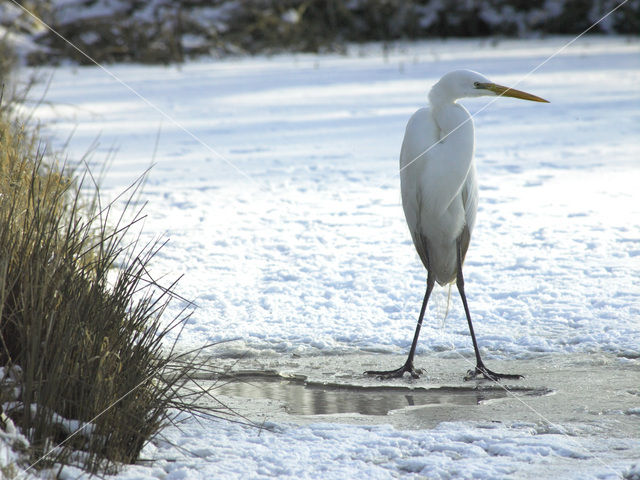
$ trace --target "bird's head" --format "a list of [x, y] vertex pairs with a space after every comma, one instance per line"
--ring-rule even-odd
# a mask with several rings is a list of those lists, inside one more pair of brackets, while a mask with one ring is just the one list
[[500, 96], [517, 98], [525, 100], [548, 103], [548, 101], [539, 97], [519, 90], [493, 83], [489, 79], [477, 72], [469, 70], [455, 70], [444, 75], [433, 87], [429, 95], [430, 99], [432, 103], [445, 102], [451, 102], [460, 98], [484, 96]]

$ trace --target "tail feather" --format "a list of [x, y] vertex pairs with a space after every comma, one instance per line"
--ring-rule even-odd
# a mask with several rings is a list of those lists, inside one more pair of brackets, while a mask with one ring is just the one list
[[445, 308], [445, 310], [442, 316], [440, 323], [440, 328], [444, 328], [445, 327], [445, 323], [449, 313], [450, 307], [451, 295], [453, 283], [449, 283], [448, 286], [447, 298]]

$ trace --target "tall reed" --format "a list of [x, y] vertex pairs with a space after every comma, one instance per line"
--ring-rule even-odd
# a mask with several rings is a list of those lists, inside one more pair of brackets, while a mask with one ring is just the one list
[[[0, 380], [6, 412], [31, 442], [30, 458], [35, 467], [72, 463], [92, 472], [108, 471], [120, 463], [135, 461], [144, 445], [180, 412], [208, 415], [225, 414], [224, 407], [213, 400], [201, 401], [210, 394], [191, 379], [201, 365], [197, 352], [179, 353], [167, 337], [175, 338], [190, 315], [184, 312], [167, 320], [164, 315], [175, 285], [159, 286], [148, 273], [152, 259], [162, 246], [158, 240], [143, 244], [137, 231], [144, 212], [134, 209], [132, 200], [142, 182], [137, 182], [124, 193], [122, 209], [102, 202], [88, 170], [82, 176], [49, 157], [38, 141], [37, 134], [10, 115], [10, 108], [0, 108], [0, 365], [5, 375]], [[86, 198], [86, 191], [94, 189], [94, 198]]]

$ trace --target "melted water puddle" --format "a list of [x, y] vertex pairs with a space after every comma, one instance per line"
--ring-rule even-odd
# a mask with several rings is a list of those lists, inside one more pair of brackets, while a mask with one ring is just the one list
[[315, 415], [357, 413], [364, 415], [386, 415], [391, 411], [413, 406], [440, 405], [446, 404], [455, 405], [478, 405], [486, 401], [514, 396], [539, 396], [549, 394], [550, 390], [544, 389], [516, 388], [510, 387], [508, 392], [499, 386], [476, 387], [474, 386], [464, 387], [412, 388], [402, 387], [371, 387], [313, 383], [308, 383], [303, 380], [285, 378], [278, 376], [261, 376], [255, 375], [238, 377], [228, 380], [221, 380], [214, 390], [214, 394], [251, 399], [266, 399], [278, 401], [284, 404], [286, 412], [293, 415]]

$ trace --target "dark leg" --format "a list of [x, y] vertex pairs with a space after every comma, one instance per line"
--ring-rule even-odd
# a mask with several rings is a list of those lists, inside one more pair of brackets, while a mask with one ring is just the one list
[[428, 273], [427, 284], [426, 290], [418, 320], [413, 340], [407, 360], [403, 366], [397, 369], [388, 371], [366, 371], [365, 375], [376, 375], [383, 379], [394, 378], [398, 378], [403, 376], [405, 372], [409, 372], [413, 378], [419, 378], [420, 373], [422, 372], [414, 368], [413, 361], [423, 319], [429, 298], [434, 286], [435, 281], [432, 274]]
[[464, 281], [462, 271], [461, 248], [458, 241], [457, 250], [457, 277], [456, 282], [458, 290], [462, 300], [472, 340], [476, 358], [476, 366], [474, 370], [469, 370], [464, 380], [470, 380], [476, 378], [480, 375], [487, 379], [496, 381], [500, 379], [520, 379], [524, 376], [516, 374], [502, 374], [494, 372], [486, 368], [481, 358], [472, 323], [466, 297], [464, 290]]

